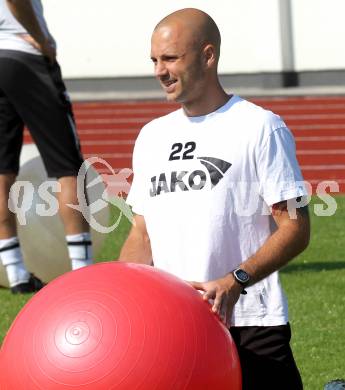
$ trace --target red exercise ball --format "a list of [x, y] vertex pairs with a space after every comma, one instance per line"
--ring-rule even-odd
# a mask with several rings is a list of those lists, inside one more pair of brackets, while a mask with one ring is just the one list
[[210, 305], [202, 299], [201, 294], [183, 281], [167, 273], [148, 266], [113, 262], [93, 265], [60, 276], [35, 295], [23, 308], [12, 325], [4, 341], [0, 355], [0, 390], [7, 390], [104, 390], [224, 390], [241, 390], [241, 372], [236, 348], [227, 329], [210, 310]]

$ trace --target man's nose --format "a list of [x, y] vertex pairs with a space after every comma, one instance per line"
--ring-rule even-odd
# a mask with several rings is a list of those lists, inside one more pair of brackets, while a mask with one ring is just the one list
[[168, 72], [164, 62], [162, 61], [157, 61], [155, 68], [155, 76], [159, 78], [160, 77], [162, 77], [168, 74]]

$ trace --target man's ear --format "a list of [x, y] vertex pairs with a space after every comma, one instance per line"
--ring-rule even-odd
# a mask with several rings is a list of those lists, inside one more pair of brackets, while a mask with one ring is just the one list
[[208, 44], [204, 47], [203, 51], [204, 61], [206, 67], [209, 68], [213, 67], [216, 62], [216, 52], [215, 48], [212, 44]]

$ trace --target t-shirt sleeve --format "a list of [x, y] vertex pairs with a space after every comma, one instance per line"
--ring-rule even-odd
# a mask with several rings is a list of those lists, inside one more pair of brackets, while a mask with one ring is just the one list
[[270, 206], [278, 202], [308, 195], [308, 193], [305, 187], [301, 170], [297, 161], [295, 144], [293, 136], [287, 127], [281, 127], [272, 131], [260, 151], [257, 163], [257, 171], [259, 179], [259, 183], [260, 193], [267, 205]]
[[134, 176], [131, 188], [126, 200], [126, 203], [132, 206], [132, 211], [136, 214], [140, 215], [144, 215], [144, 204], [145, 203], [140, 200], [140, 187], [135, 179], [135, 176]]
[[133, 179], [131, 187], [127, 197], [126, 202], [128, 204], [132, 207], [133, 212], [140, 215], [144, 215], [145, 203], [146, 196], [144, 176], [142, 170], [143, 158], [140, 143], [140, 139], [138, 138], [135, 144], [132, 161], [133, 171]]

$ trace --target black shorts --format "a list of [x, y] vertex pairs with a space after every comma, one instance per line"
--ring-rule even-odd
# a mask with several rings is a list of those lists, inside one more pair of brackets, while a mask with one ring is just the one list
[[268, 327], [247, 326], [249, 327], [231, 327], [230, 332], [238, 349], [242, 370], [243, 390], [302, 390], [303, 387], [300, 375], [295, 362], [293, 356], [290, 346], [291, 333], [290, 324], [285, 325]]
[[19, 169], [19, 160], [23, 139], [23, 129], [25, 124], [28, 128], [34, 141], [37, 145], [49, 177], [76, 176], [83, 161], [78, 138], [76, 132], [71, 103], [68, 98], [58, 62], [51, 64], [45, 57], [12, 50], [0, 50], [0, 173], [12, 173], [17, 174]]

